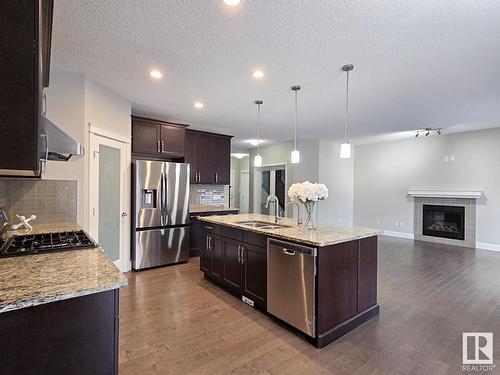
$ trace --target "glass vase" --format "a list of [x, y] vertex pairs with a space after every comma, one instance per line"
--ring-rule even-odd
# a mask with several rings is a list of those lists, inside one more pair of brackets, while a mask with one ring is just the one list
[[316, 206], [317, 202], [313, 201], [311, 201], [304, 203], [304, 204], [306, 212], [306, 215], [304, 223], [304, 228], [305, 228], [312, 231], [312, 230], [316, 230]]

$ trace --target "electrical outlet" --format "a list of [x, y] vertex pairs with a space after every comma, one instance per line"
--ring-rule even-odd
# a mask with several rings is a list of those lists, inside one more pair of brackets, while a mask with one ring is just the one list
[[380, 219], [377, 219], [376, 223], [379, 224], [381, 223]]
[[453, 162], [455, 161], [455, 156], [453, 155], [450, 156], [450, 161]]
[[402, 220], [400, 223], [400, 227], [404, 227], [404, 223]]
[[399, 227], [399, 221], [395, 221], [394, 224], [394, 226]]
[[339, 217], [338, 222], [341, 223], [342, 223], [342, 218]]
[[444, 159], [445, 162], [448, 162], [449, 160], [448, 156], [445, 156]]

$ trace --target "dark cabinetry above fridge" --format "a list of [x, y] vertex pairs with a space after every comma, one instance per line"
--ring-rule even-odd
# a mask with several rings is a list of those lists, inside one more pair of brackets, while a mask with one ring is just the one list
[[134, 158], [181, 162], [190, 163], [190, 184], [207, 184], [230, 185], [231, 136], [204, 132], [187, 129], [187, 125], [176, 124], [132, 115], [132, 153]]

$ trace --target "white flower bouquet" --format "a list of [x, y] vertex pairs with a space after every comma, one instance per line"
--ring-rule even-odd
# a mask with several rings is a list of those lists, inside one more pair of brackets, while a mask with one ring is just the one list
[[325, 184], [315, 183], [311, 183], [308, 181], [304, 181], [306, 182], [292, 184], [288, 191], [289, 198], [293, 201], [297, 201], [304, 204], [307, 214], [306, 220], [304, 226], [310, 230], [316, 229], [315, 219], [313, 213], [316, 205], [318, 201], [328, 198], [328, 189]]

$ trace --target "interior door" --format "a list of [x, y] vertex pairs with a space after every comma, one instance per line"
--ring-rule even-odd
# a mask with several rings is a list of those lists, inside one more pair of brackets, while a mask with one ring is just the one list
[[130, 229], [129, 209], [130, 205], [130, 183], [129, 144], [92, 133], [90, 133], [90, 156], [89, 223], [89, 233], [99, 244], [105, 253], [122, 272], [128, 271], [130, 267], [129, 235]]

